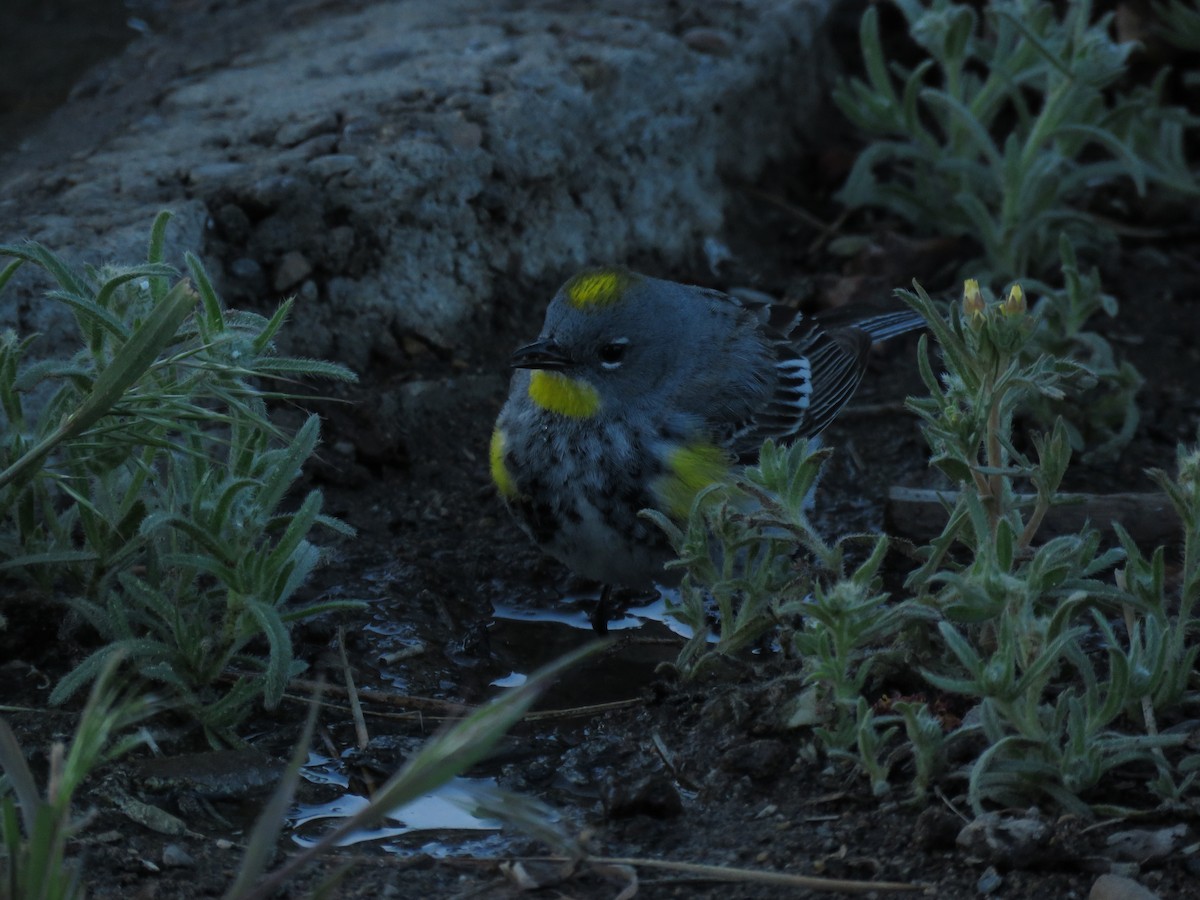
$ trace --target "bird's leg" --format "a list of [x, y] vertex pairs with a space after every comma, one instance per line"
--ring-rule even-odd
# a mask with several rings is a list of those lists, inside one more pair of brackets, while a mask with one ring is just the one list
[[595, 633], [602, 636], [608, 634], [608, 623], [612, 616], [613, 611], [612, 604], [613, 585], [609, 584], [604, 584], [599, 598], [589, 614], [589, 621]]

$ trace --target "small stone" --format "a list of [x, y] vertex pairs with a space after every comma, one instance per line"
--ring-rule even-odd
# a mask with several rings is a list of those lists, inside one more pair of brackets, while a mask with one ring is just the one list
[[1088, 900], [1159, 900], [1159, 895], [1145, 887], [1133, 879], [1118, 875], [1110, 874], [1103, 874], [1095, 881], [1088, 895]]
[[307, 163], [317, 158], [328, 156], [334, 153], [337, 143], [337, 135], [327, 133], [318, 135], [295, 146], [285, 153], [279, 155], [278, 159], [291, 158], [298, 158]]
[[161, 834], [180, 836], [187, 834], [188, 830], [186, 823], [176, 816], [156, 806], [149, 804], [126, 795], [120, 798], [120, 811], [133, 821]]
[[993, 893], [999, 889], [1002, 884], [1002, 879], [994, 866], [989, 866], [980, 877], [977, 882], [976, 887], [978, 892], [985, 895]]
[[247, 170], [246, 164], [235, 162], [219, 162], [195, 166], [188, 170], [188, 179], [193, 184], [204, 182], [225, 182], [237, 175]]
[[229, 267], [230, 275], [239, 281], [248, 282], [255, 282], [263, 277], [262, 267], [256, 260], [245, 257], [241, 257], [231, 262]]
[[283, 291], [303, 281], [313, 270], [312, 264], [301, 252], [292, 250], [286, 253], [281, 259], [276, 269], [273, 281], [273, 286], [276, 291]]
[[361, 161], [358, 156], [352, 154], [333, 153], [314, 157], [307, 162], [305, 167], [307, 171], [322, 179], [345, 173], [359, 166]]
[[162, 854], [162, 859], [163, 865], [169, 868], [180, 868], [195, 866], [195, 861], [191, 855], [179, 845], [171, 843], [164, 846]]
[[1025, 816], [1004, 815], [992, 812], [982, 814], [961, 829], [956, 839], [957, 845], [972, 859], [1000, 864], [1006, 867], [1028, 867], [1044, 855], [1046, 841], [1051, 830], [1035, 810], [1029, 810]]
[[285, 174], [275, 174], [261, 178], [251, 185], [245, 197], [245, 203], [264, 211], [275, 209], [286, 201], [295, 197], [299, 190], [297, 179], [293, 176]]
[[681, 36], [683, 43], [693, 50], [712, 55], [725, 57], [730, 55], [736, 40], [730, 32], [719, 29], [702, 27], [695, 27], [687, 30]]
[[1109, 836], [1106, 842], [1111, 856], [1119, 860], [1132, 861], [1142, 864], [1163, 859], [1174, 854], [1188, 836], [1188, 826], [1182, 823], [1171, 827], [1156, 829], [1135, 829], [1117, 832]]
[[335, 113], [328, 112], [307, 116], [298, 120], [286, 123], [277, 130], [274, 136], [274, 143], [279, 146], [288, 147], [295, 146], [319, 134], [335, 132], [338, 126], [338, 119]]
[[476, 123], [460, 119], [443, 125], [442, 133], [449, 146], [456, 150], [471, 150], [479, 148], [482, 144], [483, 138], [483, 129]]

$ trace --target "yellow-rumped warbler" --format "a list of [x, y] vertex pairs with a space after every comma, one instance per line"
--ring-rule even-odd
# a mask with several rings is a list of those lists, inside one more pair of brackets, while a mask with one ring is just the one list
[[871, 343], [923, 327], [924, 319], [909, 310], [808, 317], [791, 308], [743, 300], [717, 291], [655, 279], [612, 267], [585, 271], [570, 279], [552, 299], [538, 340], [515, 351], [510, 363], [516, 371], [490, 443], [491, 475], [502, 497], [537, 545], [581, 576], [611, 585], [643, 586], [658, 576], [673, 553], [663, 532], [637, 513], [648, 506], [685, 521], [697, 491], [728, 476], [732, 467], [755, 462], [765, 438], [785, 443], [820, 433], [845, 405], [861, 381]]

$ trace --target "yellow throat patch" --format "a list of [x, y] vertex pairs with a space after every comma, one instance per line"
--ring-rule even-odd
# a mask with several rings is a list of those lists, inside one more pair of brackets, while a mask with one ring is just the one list
[[600, 397], [595, 388], [587, 382], [569, 377], [557, 372], [538, 369], [532, 372], [528, 389], [528, 393], [533, 402], [542, 409], [572, 418], [590, 418], [600, 409]]
[[572, 306], [581, 310], [589, 310], [610, 306], [622, 298], [630, 287], [636, 283], [637, 276], [624, 270], [607, 268], [581, 272], [569, 280], [563, 288], [566, 297]]
[[714, 445], [703, 443], [680, 446], [667, 455], [666, 462], [668, 472], [656, 480], [653, 487], [665, 512], [676, 521], [686, 521], [689, 515], [696, 496], [700, 491], [712, 484], [726, 480], [730, 470], [730, 463], [726, 453]]
[[504, 460], [504, 452], [506, 440], [504, 433], [497, 427], [493, 432], [491, 439], [489, 453], [491, 477], [502, 497], [506, 499], [512, 499], [516, 497], [518, 492]]

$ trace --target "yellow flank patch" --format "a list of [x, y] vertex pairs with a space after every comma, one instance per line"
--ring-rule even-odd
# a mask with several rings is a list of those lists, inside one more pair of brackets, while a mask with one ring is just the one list
[[505, 434], [497, 427], [493, 432], [490, 444], [490, 468], [491, 476], [500, 494], [507, 499], [515, 498], [518, 492], [504, 460]]
[[566, 297], [575, 308], [583, 310], [606, 307], [618, 301], [634, 282], [634, 277], [631, 273], [617, 269], [598, 269], [582, 272], [570, 279], [564, 287]]
[[534, 403], [543, 409], [572, 418], [589, 418], [600, 409], [600, 399], [597, 390], [586, 382], [578, 379], [571, 378], [560, 373], [546, 370], [534, 370], [531, 375], [528, 393]]
[[681, 447], [671, 452], [666, 459], [668, 473], [656, 480], [655, 488], [665, 512], [676, 520], [686, 520], [696, 496], [702, 489], [725, 480], [729, 473], [729, 459], [721, 449], [710, 444], [698, 443]]

